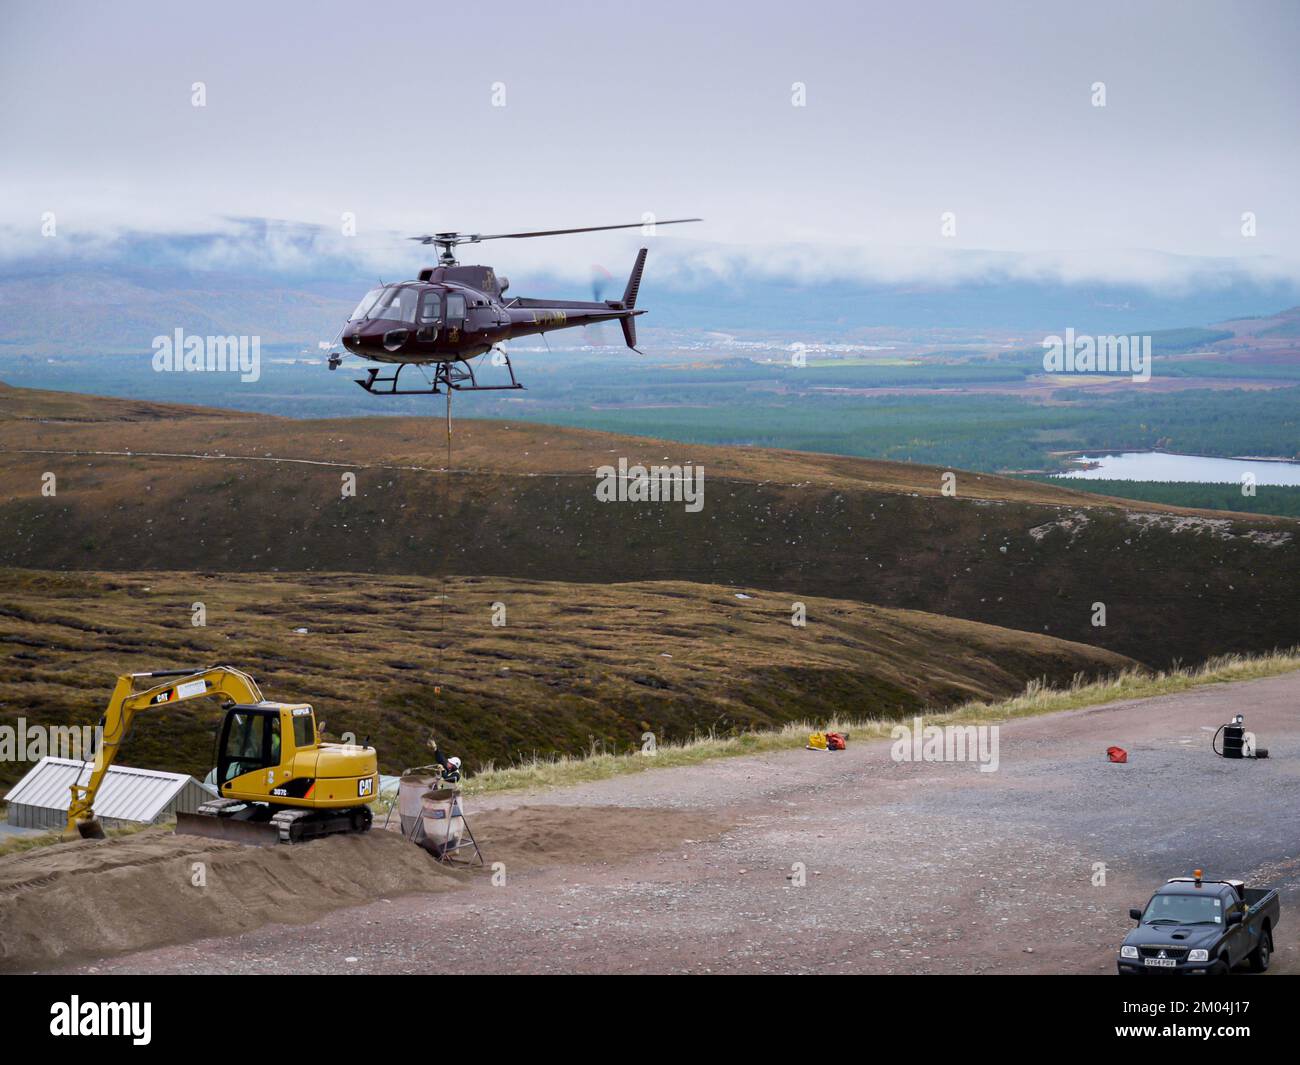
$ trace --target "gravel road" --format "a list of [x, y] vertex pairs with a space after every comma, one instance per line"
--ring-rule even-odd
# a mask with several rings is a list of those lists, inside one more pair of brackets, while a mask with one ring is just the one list
[[[664, 807], [716, 815], [721, 835], [644, 840], [645, 852], [593, 863], [576, 847], [565, 864], [507, 861], [503, 886], [480, 873], [458, 891], [400, 897], [333, 913], [310, 925], [273, 925], [254, 932], [131, 954], [74, 967], [77, 972], [807, 972], [1112, 973], [1115, 947], [1131, 925], [1127, 915], [1162, 880], [1203, 866], [1207, 874], [1281, 886], [1283, 911], [1272, 972], [1300, 972], [1300, 672], [1014, 722], [1000, 728], [997, 771], [982, 773], [976, 763], [895, 762], [888, 742], [854, 743], [842, 754], [797, 750], [640, 774], [551, 792], [473, 800], [468, 811], [488, 825], [522, 807]], [[1238, 711], [1272, 756], [1260, 761], [1225, 761], [1210, 753], [1212, 731]], [[1113, 743], [1129, 750], [1128, 765], [1110, 764], [1104, 752]]]

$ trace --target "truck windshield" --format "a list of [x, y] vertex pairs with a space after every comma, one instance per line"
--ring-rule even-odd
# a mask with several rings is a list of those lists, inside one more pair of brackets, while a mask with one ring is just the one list
[[1222, 924], [1222, 904], [1218, 897], [1200, 894], [1158, 894], [1151, 899], [1142, 919], [1142, 923], [1174, 922], [1181, 924]]

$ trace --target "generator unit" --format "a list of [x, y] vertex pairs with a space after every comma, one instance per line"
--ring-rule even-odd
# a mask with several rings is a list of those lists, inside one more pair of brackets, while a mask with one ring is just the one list
[[1238, 713], [1231, 721], [1219, 727], [1212, 741], [1212, 748], [1220, 757], [1232, 759], [1250, 758], [1261, 759], [1268, 757], [1268, 750], [1257, 746], [1255, 734], [1246, 730], [1244, 724], [1244, 715]]

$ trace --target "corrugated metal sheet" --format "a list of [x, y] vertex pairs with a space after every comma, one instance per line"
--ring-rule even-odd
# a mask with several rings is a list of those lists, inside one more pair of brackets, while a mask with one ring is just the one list
[[[115, 820], [151, 822], [160, 816], [190, 782], [197, 789], [199, 785], [188, 775], [114, 766], [107, 771], [93, 805], [96, 815]], [[7, 793], [6, 800], [12, 806], [18, 805], [66, 812], [69, 805], [71, 784], [86, 783], [91, 772], [86, 762], [45, 756]]]

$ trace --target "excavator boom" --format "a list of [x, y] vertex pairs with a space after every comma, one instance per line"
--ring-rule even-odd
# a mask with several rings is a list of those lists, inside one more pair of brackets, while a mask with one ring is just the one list
[[[130, 729], [136, 714], [141, 710], [165, 706], [208, 695], [225, 694], [234, 702], [261, 702], [262, 696], [254, 680], [243, 672], [227, 666], [217, 666], [201, 670], [179, 670], [119, 675], [107, 708], [100, 722], [102, 739], [97, 750], [88, 783], [72, 785], [65, 837], [103, 838], [103, 831], [93, 812], [94, 802], [103, 781]], [[157, 682], [141, 690], [136, 689], [144, 681]]]

